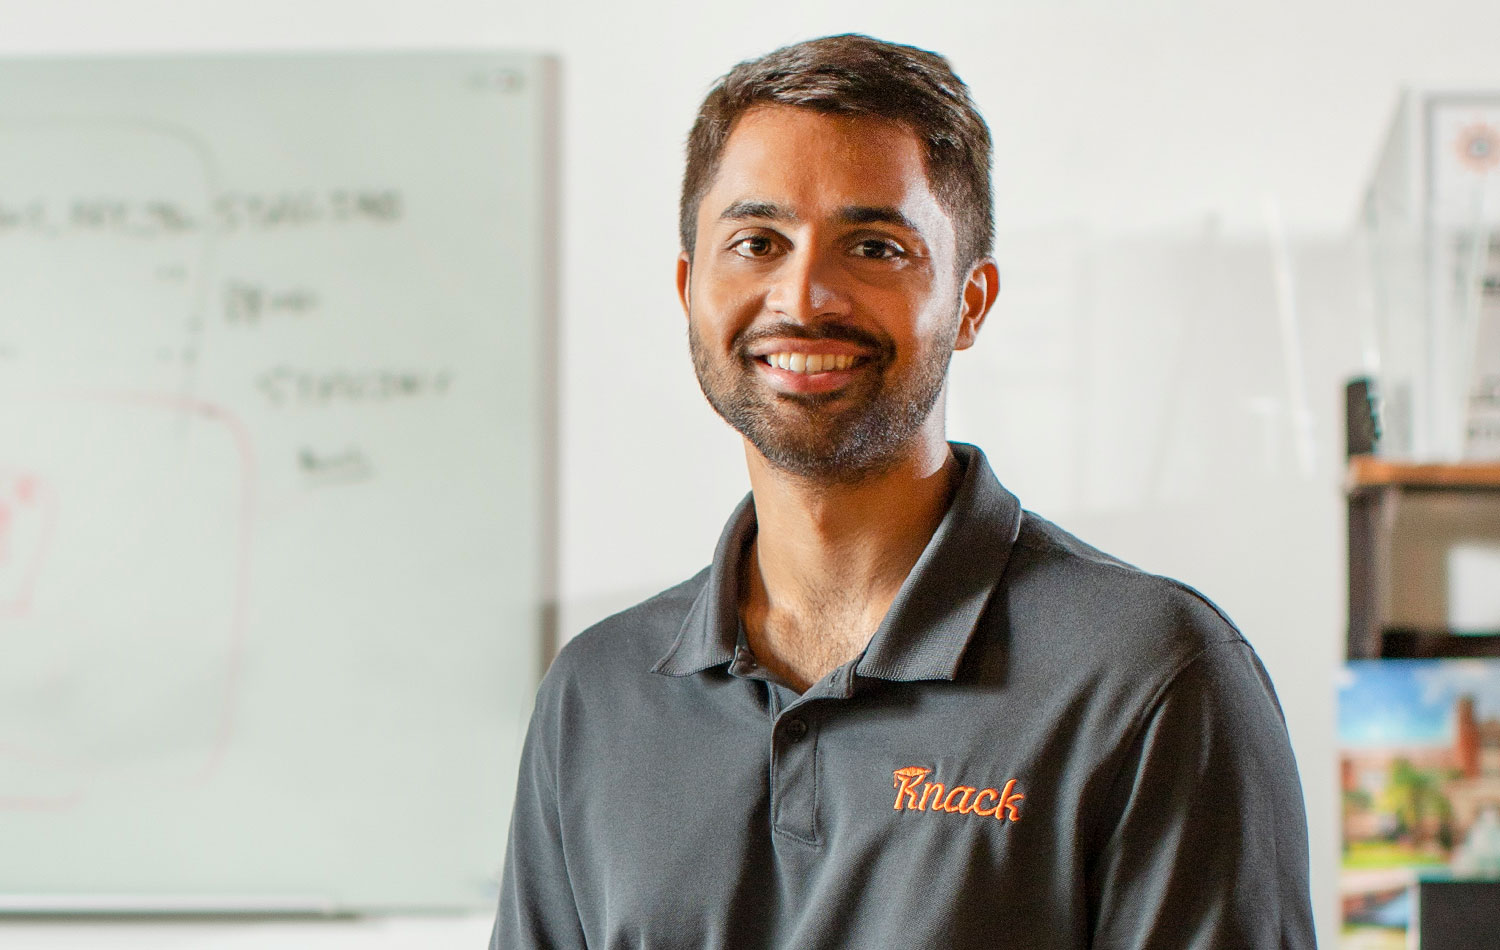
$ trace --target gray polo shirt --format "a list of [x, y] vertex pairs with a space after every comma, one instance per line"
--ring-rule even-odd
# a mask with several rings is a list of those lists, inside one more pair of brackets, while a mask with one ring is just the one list
[[954, 444], [965, 471], [950, 508], [864, 652], [800, 695], [759, 669], [744, 643], [737, 610], [739, 565], [756, 525], [748, 498], [726, 526], [711, 567], [690, 580], [587, 630], [564, 647], [539, 690], [524, 751], [492, 948], [735, 948], [1220, 948], [1312, 948], [1304, 806], [1284, 721], [1265, 672], [1248, 643], [1215, 607], [1192, 589], [1110, 558], [1027, 511], [997, 482], [980, 450]]

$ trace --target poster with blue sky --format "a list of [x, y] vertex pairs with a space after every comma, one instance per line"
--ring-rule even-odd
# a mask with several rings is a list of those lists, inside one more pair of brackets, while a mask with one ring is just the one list
[[1343, 947], [1354, 950], [1405, 946], [1411, 911], [1407, 887], [1420, 876], [1439, 878], [1500, 878], [1500, 660], [1374, 660], [1349, 662], [1340, 675], [1338, 713], [1343, 845], [1340, 891], [1344, 922]]

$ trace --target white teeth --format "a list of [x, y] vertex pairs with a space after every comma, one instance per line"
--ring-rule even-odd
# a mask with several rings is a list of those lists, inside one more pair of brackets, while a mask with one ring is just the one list
[[763, 357], [768, 364], [784, 370], [808, 374], [827, 371], [846, 370], [852, 366], [856, 358], [849, 355], [791, 353], [772, 353]]

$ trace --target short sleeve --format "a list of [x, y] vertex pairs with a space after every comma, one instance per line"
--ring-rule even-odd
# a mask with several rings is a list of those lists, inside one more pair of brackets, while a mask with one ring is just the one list
[[548, 753], [549, 742], [543, 718], [543, 704], [539, 702], [537, 712], [533, 714], [522, 754], [497, 912], [489, 950], [581, 950], [587, 946], [565, 861], [554, 774]]
[[1211, 645], [1177, 672], [1148, 711], [1108, 796], [1088, 881], [1095, 948], [1117, 950], [1242, 950], [1246, 948], [1297, 950], [1315, 947], [1310, 901], [1306, 820], [1301, 788], [1283, 717], [1265, 670], [1247, 643], [1236, 640]]

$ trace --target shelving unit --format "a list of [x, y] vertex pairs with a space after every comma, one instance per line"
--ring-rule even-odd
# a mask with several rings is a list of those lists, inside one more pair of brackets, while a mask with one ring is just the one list
[[1351, 456], [1345, 486], [1348, 505], [1348, 562], [1349, 600], [1347, 658], [1500, 657], [1500, 629], [1492, 635], [1461, 634], [1429, 623], [1415, 626], [1392, 621], [1392, 579], [1398, 552], [1396, 530], [1402, 507], [1419, 500], [1447, 496], [1451, 498], [1483, 499], [1483, 504], [1494, 509], [1495, 517], [1500, 523], [1500, 463], [1421, 464], [1396, 461], [1369, 455]]

